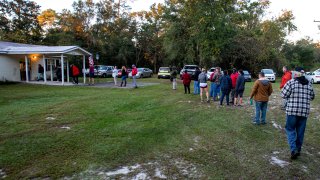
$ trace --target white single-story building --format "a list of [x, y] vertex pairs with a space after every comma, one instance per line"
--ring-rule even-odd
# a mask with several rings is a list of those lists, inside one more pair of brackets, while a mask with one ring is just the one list
[[[62, 84], [63, 86], [64, 82], [64, 75], [67, 74], [67, 80], [69, 83], [69, 64], [70, 56], [81, 56], [82, 61], [83, 61], [82, 65], [79, 69], [85, 70], [85, 66], [86, 56], [91, 56], [91, 54], [85, 50], [79, 47], [75, 46], [46, 46], [26, 44], [8, 42], [0, 41], [0, 81], [10, 81], [19, 82], [23, 81], [27, 82], [37, 80], [38, 74], [38, 64], [42, 64], [45, 73], [43, 75], [44, 82], [46, 83], [48, 78], [52, 82], [55, 73], [54, 69], [57, 65], [61, 66]], [[83, 73], [84, 77], [84, 84], [85, 82], [85, 73]], [[64, 71], [68, 71], [65, 73]]]

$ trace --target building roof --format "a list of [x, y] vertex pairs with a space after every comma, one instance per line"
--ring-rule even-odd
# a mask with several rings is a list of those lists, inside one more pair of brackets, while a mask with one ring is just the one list
[[60, 54], [79, 55], [92, 55], [89, 52], [77, 46], [45, 46], [39, 45], [25, 44], [9, 42], [0, 41], [0, 54], [17, 55], [37, 54], [52, 55]]

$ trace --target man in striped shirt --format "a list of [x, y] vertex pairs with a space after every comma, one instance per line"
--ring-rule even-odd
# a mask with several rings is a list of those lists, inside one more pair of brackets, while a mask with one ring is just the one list
[[296, 159], [300, 154], [303, 142], [306, 123], [308, 116], [310, 112], [310, 101], [314, 99], [315, 95], [311, 84], [303, 75], [304, 72], [302, 67], [298, 67], [294, 70], [296, 71], [295, 78], [288, 81], [283, 88], [281, 92], [281, 97], [287, 100], [286, 113], [286, 130], [288, 142], [290, 147], [291, 155], [291, 159]]

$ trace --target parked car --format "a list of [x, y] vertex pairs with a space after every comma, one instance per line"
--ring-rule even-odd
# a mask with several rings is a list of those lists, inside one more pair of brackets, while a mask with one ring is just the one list
[[263, 72], [265, 74], [265, 78], [269, 80], [271, 82], [275, 83], [276, 81], [276, 73], [273, 73], [275, 72], [271, 69], [262, 69], [261, 72]]
[[246, 82], [251, 82], [252, 80], [251, 74], [246, 70], [243, 70], [244, 76]]
[[[94, 74], [95, 76], [106, 77], [110, 77], [112, 76], [112, 72], [114, 68], [113, 66], [99, 65], [95, 65], [94, 68]], [[85, 70], [86, 75], [90, 74], [89, 73], [89, 68]]]
[[195, 71], [197, 69], [201, 70], [200, 69], [197, 65], [185, 65], [181, 71], [180, 72], [180, 77], [181, 79], [182, 75], [185, 71], [186, 69], [187, 71], [187, 72], [191, 77], [191, 79], [194, 79]]
[[[151, 69], [147, 68], [138, 68], [138, 71], [136, 76], [137, 78], [152, 77], [153, 73], [153, 71]], [[129, 78], [132, 78], [132, 72], [129, 73]]]
[[307, 72], [305, 75], [306, 79], [308, 79], [312, 84], [315, 83], [320, 83], [320, 71], [316, 71], [314, 72]]
[[210, 68], [207, 72], [207, 78], [210, 79], [211, 74], [214, 73], [215, 69], [215, 67]]
[[167, 79], [171, 78], [170, 77], [170, 68], [168, 67], [160, 67], [159, 70], [158, 75], [158, 79], [162, 78]]

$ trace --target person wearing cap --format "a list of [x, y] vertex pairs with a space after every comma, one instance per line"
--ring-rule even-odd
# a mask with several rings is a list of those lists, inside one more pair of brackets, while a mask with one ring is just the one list
[[253, 86], [252, 91], [250, 95], [250, 102], [254, 97], [255, 103], [255, 110], [256, 108], [255, 115], [255, 120], [253, 123], [257, 125], [260, 125], [260, 121], [261, 119], [261, 124], [266, 124], [266, 114], [269, 98], [273, 91], [271, 83], [265, 78], [265, 74], [262, 72], [260, 72], [259, 75], [259, 79], [255, 81], [254, 85]]
[[304, 71], [300, 66], [295, 69], [295, 77], [286, 83], [281, 91], [281, 97], [287, 101], [286, 112], [286, 126], [285, 126], [287, 137], [288, 143], [290, 147], [291, 159], [295, 159], [299, 156], [302, 149], [303, 142], [307, 119], [310, 112], [310, 101], [315, 98], [315, 94], [312, 85], [303, 75]]
[[235, 92], [235, 90], [237, 79], [239, 75], [239, 74], [235, 68], [232, 69], [232, 74], [230, 76], [232, 82], [231, 97], [231, 103], [234, 104]]
[[202, 71], [198, 78], [198, 80], [200, 84], [200, 92], [201, 102], [203, 102], [203, 96], [202, 96], [204, 89], [206, 92], [207, 101], [208, 103], [210, 102], [209, 99], [208, 87], [207, 83], [208, 79], [206, 73], [206, 69], [204, 68], [202, 68]]
[[138, 71], [135, 65], [132, 65], [132, 73], [131, 71], [132, 75], [132, 80], [133, 78], [132, 84], [133, 88], [137, 88], [138, 87], [136, 81], [136, 75], [138, 72]]

